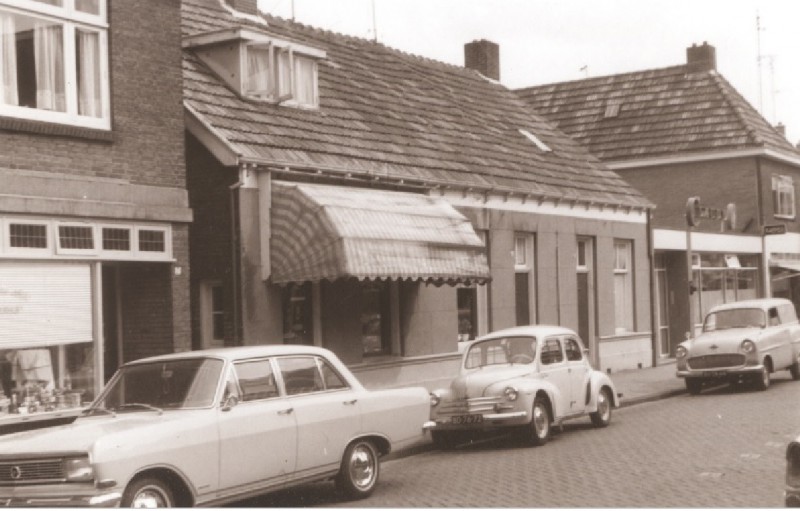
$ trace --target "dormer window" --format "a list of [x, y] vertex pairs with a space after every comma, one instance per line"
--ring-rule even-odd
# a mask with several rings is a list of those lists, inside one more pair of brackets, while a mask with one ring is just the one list
[[315, 60], [300, 54], [296, 54], [291, 47], [283, 48], [270, 44], [266, 45], [254, 44], [246, 46], [247, 52], [244, 96], [282, 103], [292, 104], [304, 107], [318, 107], [317, 78], [317, 64]]
[[242, 97], [255, 100], [271, 102], [286, 106], [306, 108], [315, 108], [319, 106], [317, 61], [326, 57], [325, 51], [298, 42], [281, 39], [263, 32], [249, 29], [237, 28], [196, 35], [184, 39], [183, 47], [195, 49], [197, 56]]

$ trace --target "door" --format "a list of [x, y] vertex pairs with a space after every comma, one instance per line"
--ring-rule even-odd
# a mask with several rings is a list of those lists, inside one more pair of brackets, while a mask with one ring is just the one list
[[281, 396], [275, 380], [273, 367], [269, 359], [238, 361], [230, 372], [225, 394], [239, 397], [239, 403], [226, 411], [223, 405], [220, 410], [220, 489], [222, 493], [235, 487], [240, 492], [249, 486], [256, 487], [282, 483], [295, 466], [297, 442], [296, 420], [290, 403], [285, 396]]
[[662, 356], [669, 356], [674, 348], [671, 344], [670, 339], [670, 332], [669, 321], [670, 307], [669, 298], [670, 294], [668, 285], [667, 270], [665, 266], [663, 254], [656, 254], [655, 261], [656, 289], [657, 309], [657, 319], [659, 354]]
[[577, 290], [578, 312], [578, 334], [584, 341], [589, 351], [589, 358], [596, 367], [599, 363], [599, 356], [595, 341], [594, 331], [596, 331], [594, 314], [595, 306], [593, 239], [589, 237], [578, 237], [577, 242]]
[[555, 386], [557, 390], [555, 397], [555, 407], [554, 418], [559, 418], [570, 414], [571, 390], [571, 381], [570, 368], [566, 362], [560, 338], [556, 337], [546, 338], [542, 346], [540, 354], [540, 372], [544, 380]]
[[277, 358], [284, 386], [294, 411], [298, 426], [298, 444], [296, 476], [300, 477], [319, 472], [338, 469], [347, 443], [361, 431], [361, 420], [359, 395], [348, 386], [343, 379], [324, 358], [312, 356], [291, 356]]
[[591, 369], [584, 357], [583, 349], [581, 344], [575, 337], [567, 336], [563, 339], [566, 361], [570, 378], [570, 413], [581, 413], [585, 410], [586, 398], [586, 391], [589, 375]]

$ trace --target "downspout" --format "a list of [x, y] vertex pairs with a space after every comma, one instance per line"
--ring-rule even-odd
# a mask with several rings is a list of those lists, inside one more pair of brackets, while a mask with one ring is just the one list
[[656, 291], [655, 264], [655, 259], [653, 238], [652, 231], [652, 210], [648, 208], [646, 211], [646, 235], [647, 251], [649, 260], [650, 300], [650, 308], [651, 314], [650, 318], [651, 328], [652, 350], [652, 366], [656, 367], [661, 354], [659, 343], [660, 327], [657, 316], [659, 310], [656, 299], [659, 299]]
[[229, 186], [231, 223], [231, 275], [233, 287], [233, 301], [232, 305], [233, 309], [233, 337], [232, 341], [234, 346], [240, 345], [240, 301], [240, 280], [239, 245], [240, 241], [238, 225], [239, 208], [238, 193], [243, 184], [241, 173], [237, 182]]
[[756, 179], [757, 193], [758, 229], [760, 233], [762, 262], [760, 266], [762, 274], [761, 282], [763, 287], [762, 293], [762, 297], [766, 297], [771, 295], [770, 277], [766, 249], [765, 237], [763, 233], [764, 220], [763, 185], [761, 162], [761, 158], [756, 155]]

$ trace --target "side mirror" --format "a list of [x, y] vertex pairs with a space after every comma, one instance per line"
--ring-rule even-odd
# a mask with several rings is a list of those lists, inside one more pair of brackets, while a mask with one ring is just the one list
[[228, 395], [223, 401], [221, 411], [229, 411], [238, 404], [239, 400], [238, 396], [232, 395]]

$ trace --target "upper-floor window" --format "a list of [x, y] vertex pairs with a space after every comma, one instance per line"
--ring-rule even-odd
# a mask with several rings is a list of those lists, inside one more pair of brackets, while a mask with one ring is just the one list
[[314, 59], [298, 54], [290, 47], [281, 48], [271, 44], [253, 44], [247, 46], [247, 65], [244, 95], [251, 97], [293, 105], [307, 107], [318, 107], [317, 63]]
[[110, 123], [106, 0], [0, 0], [0, 115], [39, 121], [67, 124], [99, 129], [110, 129]]
[[774, 208], [775, 216], [795, 218], [795, 192], [792, 177], [783, 175], [772, 175], [772, 187]]

